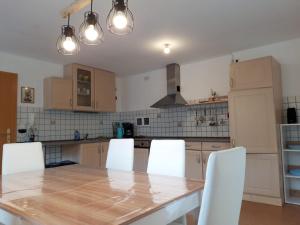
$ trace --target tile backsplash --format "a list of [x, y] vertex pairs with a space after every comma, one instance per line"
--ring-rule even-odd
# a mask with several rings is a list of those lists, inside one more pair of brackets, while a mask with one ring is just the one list
[[[101, 136], [112, 137], [112, 122], [130, 122], [136, 124], [136, 117], [146, 117], [150, 119], [150, 126], [135, 126], [135, 136], [176, 136], [183, 137], [187, 136], [194, 137], [229, 137], [228, 118], [228, 107], [226, 103], [221, 104], [199, 105], [198, 106], [180, 107], [169, 109], [153, 109], [129, 112], [105, 113], [85, 113], [62, 111], [47, 111], [41, 108], [27, 107], [22, 106], [18, 108], [18, 128], [24, 128], [33, 127], [37, 136], [36, 139], [41, 141], [48, 140], [62, 140], [73, 139], [74, 130], [80, 131], [82, 138], [86, 133], [91, 138]], [[18, 133], [18, 141], [23, 141], [25, 137]]]

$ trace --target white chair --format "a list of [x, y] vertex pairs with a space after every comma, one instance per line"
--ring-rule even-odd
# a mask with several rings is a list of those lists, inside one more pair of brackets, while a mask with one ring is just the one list
[[243, 195], [246, 161], [246, 149], [242, 147], [212, 153], [209, 158], [207, 168], [205, 184], [200, 212], [198, 225], [238, 225], [242, 200]]
[[[238, 147], [233, 149], [211, 153], [208, 161], [205, 184], [200, 211], [198, 225], [238, 225], [242, 200], [243, 194], [245, 174], [246, 158], [246, 149], [242, 147]], [[171, 223], [175, 225], [177, 223]]]
[[35, 142], [33, 143], [26, 143], [4, 144], [3, 147], [3, 153], [2, 170], [2, 174], [5, 175], [23, 172], [38, 170], [44, 170], [45, 167], [44, 162], [44, 158], [43, 154], [42, 145], [40, 142]]
[[111, 139], [109, 145], [107, 159], [106, 164], [106, 168], [109, 169], [119, 170], [128, 171], [132, 171], [133, 169], [134, 155], [134, 140], [132, 139]]
[[147, 173], [152, 174], [165, 175], [170, 176], [185, 177], [185, 140], [153, 140], [151, 143], [149, 159], [148, 162]]

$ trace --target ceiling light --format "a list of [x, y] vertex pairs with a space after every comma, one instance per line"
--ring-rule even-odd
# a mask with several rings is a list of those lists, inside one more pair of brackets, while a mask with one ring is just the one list
[[120, 35], [125, 35], [133, 31], [134, 24], [134, 20], [132, 12], [129, 10], [128, 5], [128, 0], [113, 0], [112, 3], [112, 9], [111, 9], [107, 18], [107, 27], [109, 31], [115, 34]]
[[74, 27], [69, 25], [70, 19], [70, 15], [68, 15], [68, 23], [67, 25], [63, 25], [61, 29], [61, 34], [58, 39], [57, 42], [57, 48], [60, 53], [64, 55], [73, 55], [78, 53], [80, 49], [78, 40], [76, 36], [75, 35], [75, 29]]
[[84, 13], [84, 21], [81, 25], [80, 28], [79, 37], [81, 42], [88, 45], [96, 45], [102, 42], [103, 40], [103, 31], [99, 23], [98, 19], [99, 17], [97, 13], [93, 12], [93, 0], [91, 0], [91, 10]]
[[170, 46], [169, 44], [165, 44], [164, 49], [164, 53], [166, 54], [170, 54], [171, 51]]

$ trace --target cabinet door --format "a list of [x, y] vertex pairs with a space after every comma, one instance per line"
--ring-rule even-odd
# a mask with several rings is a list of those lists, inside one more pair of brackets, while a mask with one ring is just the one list
[[107, 168], [106, 167], [107, 153], [108, 155], [109, 142], [103, 142], [102, 141], [100, 150], [101, 152], [101, 160], [100, 167], [103, 169]]
[[278, 155], [274, 154], [247, 154], [246, 167], [245, 187], [244, 192], [250, 194], [264, 195], [269, 196], [276, 197], [280, 197], [279, 166], [278, 159]]
[[187, 150], [186, 151], [186, 176], [187, 178], [200, 180], [203, 179], [202, 172], [202, 164], [201, 151]]
[[237, 91], [229, 93], [229, 113], [230, 117], [229, 121], [230, 125], [230, 135], [236, 146], [242, 146], [246, 147], [248, 153], [277, 153], [277, 141], [275, 113], [273, 94], [273, 88], [266, 88], [264, 89], [256, 89], [241, 91]]
[[266, 57], [262, 58], [235, 63], [231, 65], [230, 80], [230, 86], [231, 90], [237, 90], [257, 88], [272, 87], [272, 57]]
[[93, 168], [100, 168], [100, 144], [98, 143], [92, 143], [90, 144], [81, 144], [80, 149], [80, 164], [86, 166]]
[[73, 107], [72, 102], [72, 80], [68, 79], [56, 78], [52, 77], [54, 78], [48, 78], [44, 80], [44, 109], [49, 109], [72, 110]]
[[83, 111], [94, 111], [94, 69], [89, 67], [80, 65], [74, 64], [72, 69], [73, 73], [73, 98], [74, 104], [73, 108], [74, 110]]
[[209, 155], [214, 151], [202, 151], [202, 163], [203, 175], [203, 179], [207, 178], [206, 177], [207, 166]]
[[115, 80], [115, 76], [113, 73], [106, 71], [98, 69], [95, 69], [95, 110], [99, 112], [115, 112], [116, 110], [116, 91]]
[[149, 149], [141, 148], [135, 148], [134, 151], [134, 171], [142, 172], [146, 172], [147, 171], [148, 159], [149, 153]]

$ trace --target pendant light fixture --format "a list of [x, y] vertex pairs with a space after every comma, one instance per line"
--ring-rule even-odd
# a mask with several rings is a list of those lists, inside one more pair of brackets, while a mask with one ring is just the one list
[[80, 29], [79, 35], [80, 41], [87, 45], [96, 45], [101, 43], [102, 41], [103, 43], [103, 31], [99, 23], [99, 17], [97, 13], [95, 12], [93, 12], [93, 0], [91, 0], [91, 7], [90, 11], [85, 12], [84, 17], [84, 22], [81, 24]]
[[75, 30], [74, 26], [70, 26], [70, 15], [68, 15], [68, 24], [61, 27], [61, 34], [58, 39], [57, 42], [57, 48], [60, 53], [64, 55], [73, 55], [78, 53], [80, 49], [79, 42], [76, 36], [75, 35]]
[[109, 31], [117, 35], [125, 35], [133, 31], [134, 24], [134, 20], [132, 12], [129, 10], [128, 5], [128, 0], [112, 0], [112, 9], [111, 9], [107, 18], [107, 27]]

